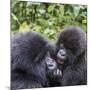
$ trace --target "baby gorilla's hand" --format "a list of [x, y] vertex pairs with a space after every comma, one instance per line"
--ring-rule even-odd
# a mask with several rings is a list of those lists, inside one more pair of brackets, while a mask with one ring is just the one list
[[55, 69], [53, 72], [54, 77], [61, 77], [62, 75], [62, 71], [58, 69]]
[[59, 79], [60, 80], [62, 76], [62, 71], [58, 69], [53, 69], [55, 70], [48, 70], [47, 75], [48, 77], [54, 79], [54, 80], [58, 80]]

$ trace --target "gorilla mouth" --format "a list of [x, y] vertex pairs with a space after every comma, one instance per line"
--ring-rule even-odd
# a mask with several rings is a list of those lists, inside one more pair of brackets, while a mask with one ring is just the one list
[[59, 59], [57, 60], [59, 64], [64, 64], [64, 60]]
[[50, 70], [54, 70], [55, 68], [55, 66], [53, 65], [49, 65], [48, 68]]
[[54, 65], [51, 64], [47, 66], [51, 67]]

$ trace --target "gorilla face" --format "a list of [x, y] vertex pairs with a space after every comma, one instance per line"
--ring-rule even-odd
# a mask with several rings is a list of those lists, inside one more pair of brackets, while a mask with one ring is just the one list
[[72, 51], [71, 49], [67, 48], [66, 48], [64, 44], [60, 43], [60, 48], [57, 53], [57, 60], [56, 60], [58, 64], [62, 65], [66, 64], [69, 65], [67, 64], [72, 64], [73, 63], [76, 56], [75, 55]]
[[[62, 74], [61, 70], [59, 70], [56, 60], [53, 56], [52, 58], [49, 52], [48, 53], [45, 58], [46, 66], [47, 69], [45, 70], [48, 72], [50, 73], [48, 73], [51, 78], [53, 76], [54, 77], [59, 76], [63, 75]], [[51, 74], [52, 72], [52, 75]], [[51, 76], [50, 76], [50, 75], [51, 75]]]
[[56, 64], [55, 60], [49, 57], [45, 57], [47, 58], [45, 59], [47, 67], [49, 70], [53, 70], [57, 68], [57, 64]]
[[61, 64], [65, 64], [63, 63], [65, 62], [67, 57], [67, 53], [65, 48], [63, 44], [60, 44], [60, 48], [57, 54], [57, 62]]

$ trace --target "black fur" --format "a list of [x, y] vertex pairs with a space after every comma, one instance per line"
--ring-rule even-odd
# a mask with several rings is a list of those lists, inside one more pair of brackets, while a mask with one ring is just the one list
[[57, 54], [60, 49], [60, 44], [63, 44], [65, 48], [67, 53], [67, 57], [65, 63], [63, 65], [59, 64], [59, 68], [62, 69], [63, 74], [62, 75], [62, 79], [59, 80], [61, 86], [65, 86], [78, 85], [86, 85], [87, 83], [87, 68], [86, 53], [86, 35], [81, 28], [74, 26], [70, 26], [65, 28], [64, 29], [60, 34], [56, 44], [56, 52]]
[[11, 40], [11, 88], [12, 90], [21, 89], [37, 88], [44, 87], [48, 86], [48, 82], [46, 74], [47, 70], [46, 72], [46, 67], [45, 60], [44, 60], [48, 51], [50, 51], [52, 53], [51, 45], [50, 45], [48, 40], [44, 39], [40, 34], [33, 32], [29, 32], [25, 33], [19, 33], [14, 36]]

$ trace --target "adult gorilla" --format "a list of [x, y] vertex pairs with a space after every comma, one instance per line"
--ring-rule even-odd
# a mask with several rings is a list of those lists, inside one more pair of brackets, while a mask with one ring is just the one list
[[[48, 63], [47, 53], [51, 54], [49, 55], [50, 58], [50, 55], [54, 57], [53, 52], [52, 46], [48, 43], [50, 42], [44, 38], [39, 34], [34, 32], [28, 32], [26, 33], [19, 33], [14, 36], [11, 40], [11, 89], [13, 90], [20, 89], [24, 89], [35, 88], [44, 87], [48, 86], [48, 82], [46, 74], [47, 74], [47, 66], [49, 70], [50, 69], [54, 70], [56, 68], [56, 64], [54, 60], [50, 59], [48, 60], [52, 62]], [[48, 64], [46, 65], [47, 62]]]
[[60, 70], [62, 70], [62, 79], [59, 80], [61, 86], [65, 86], [78, 85], [86, 85], [87, 83], [87, 68], [86, 53], [86, 35], [81, 28], [74, 26], [70, 26], [65, 28], [63, 28], [65, 29], [61, 32], [56, 44], [57, 61], [57, 62], [59, 66]]

